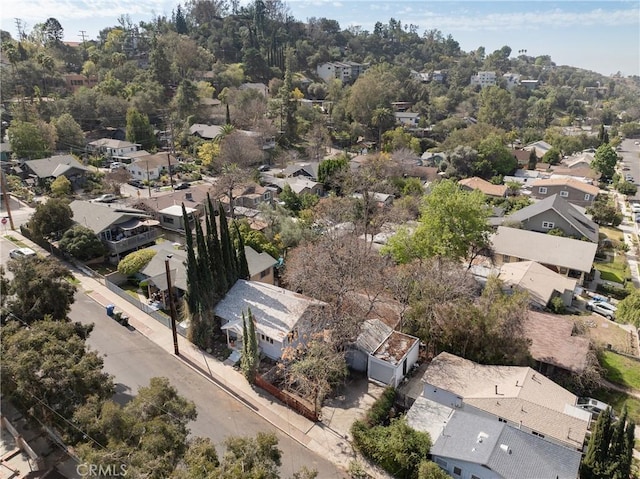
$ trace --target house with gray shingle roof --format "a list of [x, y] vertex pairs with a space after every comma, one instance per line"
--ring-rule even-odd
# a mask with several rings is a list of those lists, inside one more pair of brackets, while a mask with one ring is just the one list
[[258, 340], [258, 345], [263, 354], [272, 359], [277, 360], [281, 357], [283, 349], [305, 340], [307, 334], [314, 331], [313, 324], [318, 318], [326, 304], [308, 297], [273, 285], [252, 281], [238, 280], [221, 301], [215, 306], [214, 313], [220, 320], [222, 325], [221, 329], [227, 333], [228, 344], [231, 349], [237, 349], [242, 341], [243, 327], [242, 315], [250, 309], [255, 319], [255, 327]]
[[[414, 429], [429, 432], [433, 443], [430, 452], [433, 461], [453, 477], [492, 479], [540, 479], [544, 478], [565, 479], [577, 479], [582, 454], [577, 450], [561, 446], [495, 419], [461, 410], [451, 409], [442, 411], [442, 406], [425, 398], [419, 398], [407, 415], [409, 424]], [[436, 423], [425, 429], [425, 422], [420, 415], [421, 411], [434, 409], [434, 413], [426, 416]]]
[[56, 179], [60, 176], [64, 176], [71, 182], [73, 186], [79, 186], [83, 184], [88, 168], [81, 164], [76, 158], [71, 155], [57, 155], [51, 157], [34, 160], [26, 160], [23, 164], [29, 175], [36, 178], [42, 184], [47, 181]]
[[145, 211], [109, 204], [94, 203], [88, 201], [76, 200], [69, 204], [73, 214], [73, 219], [76, 223], [91, 229], [107, 248], [110, 254], [110, 260], [117, 263], [120, 258], [130, 252], [155, 243], [160, 234], [157, 226], [160, 222], [150, 217]]
[[522, 431], [563, 447], [582, 452], [591, 418], [590, 414], [577, 406], [578, 397], [529, 367], [482, 365], [443, 351], [434, 358], [422, 378], [424, 385], [423, 396], [427, 399], [448, 407], [473, 414], [493, 418], [496, 424], [501, 423], [515, 427]]
[[512, 224], [518, 224], [520, 228], [541, 233], [546, 233], [552, 229], [559, 229], [568, 237], [573, 237], [577, 239], [585, 239], [595, 243], [599, 242], [599, 226], [588, 217], [583, 209], [570, 203], [559, 195], [555, 194], [513, 213], [505, 218], [505, 223]]

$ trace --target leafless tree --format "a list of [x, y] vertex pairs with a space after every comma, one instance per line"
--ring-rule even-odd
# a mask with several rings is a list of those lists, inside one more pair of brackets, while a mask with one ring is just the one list
[[126, 183], [131, 179], [131, 175], [126, 169], [122, 168], [118, 168], [107, 173], [104, 178], [104, 182], [108, 189], [112, 191], [116, 194], [120, 194], [120, 189], [122, 185]]

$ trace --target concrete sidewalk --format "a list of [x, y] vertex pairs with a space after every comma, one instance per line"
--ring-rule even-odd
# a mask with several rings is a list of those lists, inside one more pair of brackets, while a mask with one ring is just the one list
[[[240, 372], [230, 366], [224, 364], [198, 348], [178, 334], [178, 344], [179, 356], [174, 355], [172, 330], [110, 290], [102, 283], [103, 279], [92, 277], [82, 270], [68, 264], [74, 275], [80, 283], [80, 289], [91, 298], [104, 307], [111, 304], [129, 317], [129, 325], [163, 349], [171, 356], [187, 365], [258, 414], [281, 431], [312, 451], [346, 470], [350, 463], [355, 460], [365, 467], [370, 476], [377, 479], [386, 479], [392, 477], [384, 472], [371, 467], [354, 451], [348, 439], [349, 429], [354, 420], [364, 416], [365, 412], [380, 394], [383, 389], [369, 383], [364, 394], [354, 400], [350, 400], [348, 407], [331, 406], [323, 408], [322, 415], [326, 420], [315, 423], [294, 412], [265, 391], [251, 386]], [[44, 256], [49, 256], [49, 253], [14, 230], [11, 235], [25, 243]]]

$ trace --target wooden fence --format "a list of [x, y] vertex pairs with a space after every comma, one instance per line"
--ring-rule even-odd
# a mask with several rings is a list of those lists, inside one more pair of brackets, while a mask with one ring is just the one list
[[261, 375], [257, 374], [255, 380], [255, 385], [263, 389], [308, 419], [315, 422], [319, 421], [319, 415], [298, 398], [291, 394], [278, 388], [263, 378]]

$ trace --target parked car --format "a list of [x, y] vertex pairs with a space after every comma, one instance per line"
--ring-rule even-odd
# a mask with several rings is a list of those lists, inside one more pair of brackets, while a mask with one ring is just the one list
[[27, 247], [22, 247], [24, 248], [18, 248], [10, 250], [9, 254], [10, 258], [15, 259], [31, 256], [36, 256], [36, 252], [32, 249]]
[[190, 187], [190, 183], [184, 182], [175, 186], [174, 190], [180, 190], [187, 189]]
[[117, 196], [113, 194], [103, 194], [94, 200], [95, 202], [110, 203], [116, 200]]
[[258, 167], [258, 171], [262, 172], [266, 172], [270, 170], [271, 169], [269, 165], [262, 165]]
[[586, 308], [588, 311], [592, 311], [606, 317], [607, 319], [614, 320], [617, 309], [615, 306], [605, 301], [588, 301]]
[[134, 179], [128, 181], [128, 184], [137, 188], [144, 188], [144, 185], [142, 181]]
[[111, 171], [112, 170], [115, 170], [120, 168], [124, 168], [125, 165], [123, 163], [119, 162], [112, 162], [109, 167]]

